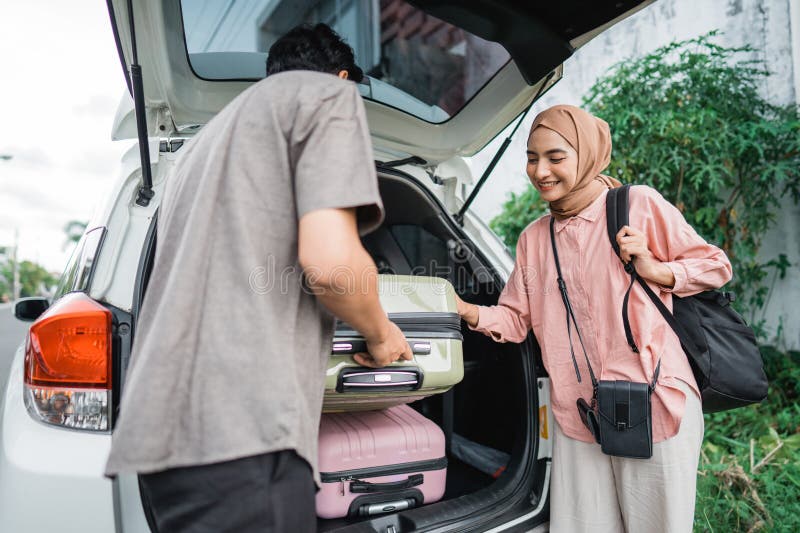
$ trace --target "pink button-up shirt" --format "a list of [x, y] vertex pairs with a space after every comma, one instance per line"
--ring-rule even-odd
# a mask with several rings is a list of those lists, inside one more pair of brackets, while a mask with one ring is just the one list
[[[640, 353], [634, 353], [626, 342], [622, 317], [622, 301], [630, 281], [607, 236], [604, 193], [578, 215], [555, 223], [555, 233], [562, 273], [591, 365], [598, 380], [625, 380], [651, 383], [659, 355], [662, 360], [659, 378], [652, 399], [654, 443], [676, 435], [684, 412], [685, 396], [677, 386], [677, 379], [685, 382], [697, 393], [697, 388], [690, 366], [677, 337], [639, 285], [633, 286], [629, 303], [629, 322]], [[522, 342], [531, 328], [541, 348], [543, 361], [551, 380], [551, 398], [553, 414], [566, 436], [592, 443], [592, 436], [581, 422], [575, 402], [580, 397], [590, 401], [592, 386], [580, 343], [573, 328], [573, 345], [582, 380], [578, 383], [570, 353], [565, 310], [557, 284], [557, 275], [549, 234], [550, 214], [529, 225], [519, 237], [515, 267], [496, 306], [480, 307], [478, 325], [474, 329], [489, 335], [497, 342]], [[674, 272], [675, 284], [671, 289], [648, 283], [668, 308], [672, 310], [672, 294], [686, 296], [723, 285], [731, 279], [731, 264], [722, 250], [705, 242], [684, 219], [680, 212], [655, 190], [646, 186], [633, 186], [630, 192], [629, 226], [645, 232], [651, 252]]]

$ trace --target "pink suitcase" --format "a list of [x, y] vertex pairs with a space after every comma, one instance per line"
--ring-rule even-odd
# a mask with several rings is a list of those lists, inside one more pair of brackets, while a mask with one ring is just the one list
[[322, 487], [316, 497], [317, 515], [322, 518], [335, 518], [347, 516], [364, 516], [402, 510], [437, 501], [443, 496], [445, 489], [447, 461], [445, 454], [445, 441], [443, 430], [406, 404], [379, 411], [323, 414], [320, 425], [318, 466], [321, 474]]

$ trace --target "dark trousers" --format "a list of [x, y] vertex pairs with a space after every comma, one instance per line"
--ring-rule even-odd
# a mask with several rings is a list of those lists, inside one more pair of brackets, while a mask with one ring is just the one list
[[315, 490], [310, 466], [293, 451], [281, 451], [219, 463], [179, 468], [139, 476], [142, 499], [151, 529], [154, 533], [293, 532], [303, 533], [316, 531]]

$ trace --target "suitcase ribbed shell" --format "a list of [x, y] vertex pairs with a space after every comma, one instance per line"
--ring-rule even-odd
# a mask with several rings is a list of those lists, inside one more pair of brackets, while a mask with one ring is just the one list
[[[323, 518], [346, 517], [351, 502], [362, 494], [350, 493], [351, 478], [372, 483], [400, 482], [415, 474], [423, 474], [424, 482], [416, 488], [424, 495], [424, 504], [439, 500], [444, 495], [446, 475], [445, 458], [445, 439], [441, 428], [408, 406], [403, 405], [380, 411], [328, 414], [321, 416], [318, 465], [323, 481], [321, 490], [317, 494], [317, 514]], [[439, 462], [438, 466], [430, 466], [436, 470], [415, 470], [413, 466], [427, 463], [433, 465]], [[379, 475], [351, 475], [354, 471], [373, 470]], [[393, 471], [391, 475], [380, 475], [381, 469]], [[386, 502], [394, 497], [391, 492], [386, 494]]]

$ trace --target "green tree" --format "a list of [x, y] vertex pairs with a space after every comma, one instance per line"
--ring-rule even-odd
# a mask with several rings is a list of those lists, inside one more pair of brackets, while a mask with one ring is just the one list
[[503, 207], [502, 214], [494, 218], [490, 223], [490, 227], [506, 244], [510, 249], [515, 252], [518, 237], [528, 224], [548, 212], [548, 203], [542, 200], [537, 190], [531, 186], [519, 194], [511, 192]]
[[11, 297], [11, 290], [9, 282], [5, 278], [0, 271], [0, 303], [3, 303], [9, 301]]
[[[56, 277], [39, 264], [26, 260], [22, 260], [19, 264], [20, 297], [27, 297], [45, 294], [49, 288], [53, 286], [57, 281]], [[11, 298], [11, 281], [13, 278], [13, 260], [8, 260], [0, 265], [0, 297]]]
[[[673, 43], [639, 59], [624, 61], [614, 66], [590, 88], [583, 101], [584, 108], [608, 121], [611, 129], [614, 151], [608, 173], [624, 182], [650, 184], [681, 210], [686, 218], [704, 238], [721, 246], [730, 257], [735, 270], [731, 288], [739, 295], [738, 307], [748, 312], [752, 322], [758, 308], [764, 305], [770, 293], [768, 277], [784, 277], [791, 266], [785, 255], [760, 261], [757, 256], [764, 234], [774, 225], [781, 200], [788, 193], [796, 203], [800, 198], [800, 122], [797, 106], [775, 106], [759, 95], [758, 86], [769, 74], [758, 60], [747, 59], [754, 52], [751, 47], [727, 48], [714, 43], [716, 31], [690, 40]], [[503, 213], [492, 222], [492, 227], [512, 228], [511, 220], [526, 210], [517, 204], [529, 199], [520, 194], [507, 203]], [[524, 227], [531, 218], [513, 227]]]
[[71, 244], [76, 243], [80, 240], [84, 233], [88, 223], [76, 220], [71, 220], [63, 227], [66, 237], [64, 248], [65, 248]]
[[12, 278], [8, 277], [7, 278], [5, 266], [10, 259], [10, 251], [8, 247], [0, 247], [0, 303], [9, 301], [12, 297], [11, 292]]

